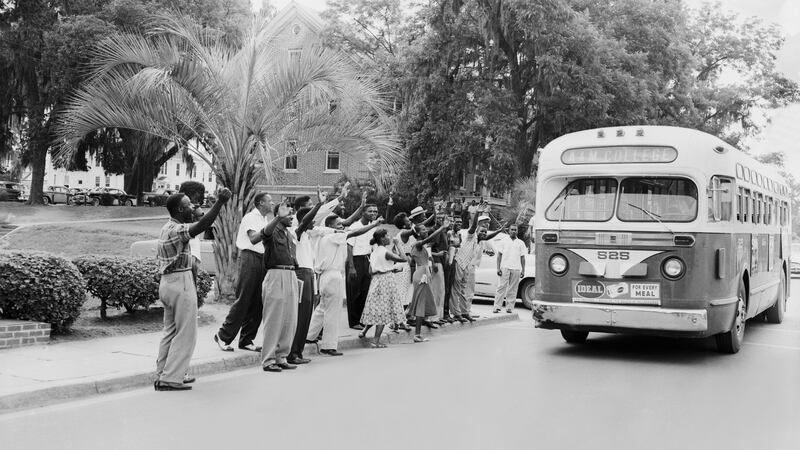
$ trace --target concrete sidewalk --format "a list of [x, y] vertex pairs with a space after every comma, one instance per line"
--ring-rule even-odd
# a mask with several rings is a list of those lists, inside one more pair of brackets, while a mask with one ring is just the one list
[[[43, 406], [63, 401], [151, 385], [155, 378], [154, 370], [158, 344], [163, 334], [160, 332], [0, 350], [0, 412]], [[260, 367], [260, 354], [237, 349], [233, 352], [222, 352], [212, 339], [220, 324], [216, 323], [199, 329], [197, 346], [192, 359], [190, 374], [197, 376], [220, 373], [246, 367]], [[490, 305], [473, 305], [473, 315], [482, 316], [472, 324], [451, 324], [430, 331], [423, 327], [423, 334], [432, 335], [470, 329], [479, 326], [520, 319], [517, 313], [492, 314]], [[343, 307], [341, 318], [339, 349], [346, 354], [339, 358], [343, 364], [347, 363], [346, 349], [365, 347], [369, 341], [358, 339], [358, 331], [347, 328], [346, 311]], [[389, 332], [385, 336], [390, 344], [412, 342], [413, 333], [402, 332], [398, 334]], [[318, 355], [315, 345], [306, 345], [306, 353], [313, 358], [329, 356]], [[370, 329], [369, 337], [375, 333]], [[260, 342], [260, 334], [256, 342]]]

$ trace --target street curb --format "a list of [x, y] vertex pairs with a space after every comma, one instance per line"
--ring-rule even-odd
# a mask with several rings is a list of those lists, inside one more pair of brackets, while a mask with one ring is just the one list
[[[97, 395], [145, 387], [151, 385], [155, 379], [155, 373], [151, 370], [115, 376], [107, 379], [82, 382], [60, 386], [50, 387], [22, 393], [0, 396], [0, 414], [15, 412], [26, 409], [46, 406], [62, 402], [90, 397]], [[194, 376], [212, 375], [260, 365], [260, 355], [252, 352], [221, 352], [217, 359], [197, 362], [191, 365], [189, 371]], [[480, 318], [473, 323], [465, 324], [456, 323], [447, 325], [436, 330], [423, 331], [424, 336], [434, 336], [472, 329], [483, 326], [520, 320], [517, 313]], [[338, 350], [368, 348], [371, 339], [360, 339], [356, 336], [339, 340]], [[413, 332], [390, 333], [384, 335], [386, 343], [395, 344], [413, 342]], [[306, 350], [313, 354], [319, 354], [313, 346], [308, 346]]]

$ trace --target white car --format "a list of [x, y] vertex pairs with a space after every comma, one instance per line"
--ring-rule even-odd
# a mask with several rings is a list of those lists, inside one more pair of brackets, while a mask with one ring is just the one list
[[790, 262], [791, 260], [790, 269], [790, 276], [793, 278], [800, 277], [800, 243], [791, 244]]
[[[475, 293], [476, 297], [489, 298], [494, 299], [496, 292], [498, 282], [497, 269], [497, 255], [495, 249], [504, 241], [510, 239], [507, 234], [500, 234], [490, 241], [492, 245], [487, 247], [481, 259], [480, 265], [476, 268], [475, 277]], [[520, 282], [517, 298], [522, 301], [523, 305], [529, 308], [534, 298], [535, 284], [535, 256], [533, 253], [525, 255], [525, 276]]]

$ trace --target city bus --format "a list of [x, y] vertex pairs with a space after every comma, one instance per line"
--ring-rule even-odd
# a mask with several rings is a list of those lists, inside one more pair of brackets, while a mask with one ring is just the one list
[[536, 281], [532, 315], [538, 328], [559, 330], [567, 343], [585, 342], [589, 332], [620, 333], [702, 338], [714, 335], [719, 352], [736, 354], [743, 343], [746, 321], [753, 318], [779, 324], [783, 319], [789, 293], [791, 216], [788, 184], [775, 168], [761, 163], [711, 134], [684, 128], [656, 126], [638, 126], [587, 130], [569, 134], [554, 140], [540, 152], [536, 199]]

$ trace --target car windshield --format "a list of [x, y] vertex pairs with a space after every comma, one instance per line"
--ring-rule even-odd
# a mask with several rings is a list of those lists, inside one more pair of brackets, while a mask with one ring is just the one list
[[612, 217], [614, 209], [614, 203], [617, 190], [617, 181], [612, 178], [592, 178], [575, 180], [569, 183], [549, 206], [546, 212], [546, 219], [554, 221], [607, 221]]
[[622, 181], [620, 187], [619, 207], [617, 216], [621, 221], [634, 222], [692, 222], [697, 216], [697, 200], [698, 194], [696, 186], [691, 180], [683, 178], [629, 178]]

